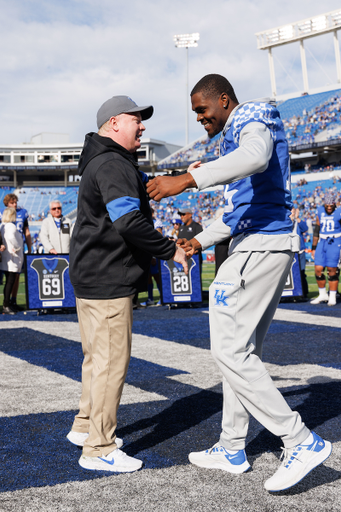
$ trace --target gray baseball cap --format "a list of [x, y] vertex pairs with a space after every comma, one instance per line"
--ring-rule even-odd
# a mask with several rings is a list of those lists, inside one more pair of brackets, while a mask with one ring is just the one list
[[97, 123], [98, 129], [106, 122], [112, 117], [124, 113], [131, 113], [140, 112], [141, 114], [142, 120], [146, 120], [150, 118], [153, 114], [154, 109], [153, 106], [145, 106], [139, 107], [132, 99], [127, 96], [115, 96], [105, 102], [100, 108], [97, 113]]
[[178, 210], [179, 214], [184, 214], [188, 213], [192, 214], [192, 209], [188, 208], [182, 208]]

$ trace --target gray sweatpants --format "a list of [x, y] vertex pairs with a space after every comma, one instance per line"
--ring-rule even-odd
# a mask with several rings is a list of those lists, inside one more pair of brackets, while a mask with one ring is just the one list
[[210, 316], [211, 348], [213, 356], [223, 374], [223, 415], [220, 442], [226, 449], [235, 450], [244, 449], [250, 414], [254, 416], [262, 425], [274, 434], [281, 437], [286, 448], [291, 448], [304, 441], [310, 433], [298, 413], [292, 411], [276, 387], [261, 360], [263, 341], [268, 330], [280, 299], [293, 258], [293, 253], [289, 251], [277, 252], [271, 251], [253, 252], [233, 252], [222, 265], [214, 281], [210, 287]]

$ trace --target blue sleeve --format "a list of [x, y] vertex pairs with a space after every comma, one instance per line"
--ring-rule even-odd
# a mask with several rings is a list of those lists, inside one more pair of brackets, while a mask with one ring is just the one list
[[143, 183], [146, 184], [149, 180], [149, 178], [147, 174], [141, 171], [138, 172], [140, 173]]
[[140, 199], [127, 196], [125, 196], [113, 200], [106, 205], [107, 210], [109, 214], [111, 221], [114, 222], [118, 219], [131, 212], [135, 210], [140, 210]]
[[300, 224], [299, 222], [298, 225], [298, 226], [302, 234], [306, 232], [307, 230], [308, 232], [308, 227], [305, 221], [301, 220]]

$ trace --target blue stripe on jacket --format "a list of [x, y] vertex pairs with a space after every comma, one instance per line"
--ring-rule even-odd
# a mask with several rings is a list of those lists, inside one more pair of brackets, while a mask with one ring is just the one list
[[111, 220], [114, 222], [126, 214], [136, 210], [140, 210], [140, 199], [127, 196], [125, 196], [116, 199], [108, 203], [106, 206], [108, 212]]

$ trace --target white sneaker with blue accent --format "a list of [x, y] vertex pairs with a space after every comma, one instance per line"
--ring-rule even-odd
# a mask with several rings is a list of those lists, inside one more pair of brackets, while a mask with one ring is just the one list
[[143, 462], [140, 460], [129, 456], [118, 448], [110, 453], [106, 456], [98, 457], [91, 457], [82, 455], [79, 460], [79, 465], [85, 469], [96, 470], [101, 470], [115, 472], [133, 472], [139, 470], [142, 466]]
[[[66, 436], [69, 441], [73, 444], [77, 446], [83, 447], [86, 439], [88, 438], [89, 434], [90, 433], [82, 433], [74, 431], [71, 430]], [[123, 445], [123, 440], [117, 437], [116, 436], [115, 442], [117, 446], [117, 448], [121, 448]]]
[[289, 449], [282, 448], [283, 452], [282, 454], [283, 460], [279, 468], [273, 476], [265, 482], [264, 486], [266, 490], [273, 492], [284, 490], [293, 486], [299, 482], [311, 471], [326, 460], [330, 455], [332, 451], [332, 446], [329, 441], [325, 441], [319, 436], [312, 431], [313, 441], [311, 444], [301, 444]]
[[189, 461], [193, 464], [200, 467], [219, 469], [232, 473], [238, 474], [247, 471], [250, 467], [246, 457], [245, 450], [240, 450], [235, 453], [231, 453], [218, 443], [216, 443], [213, 447], [205, 451], [197, 452], [193, 452], [189, 454]]

